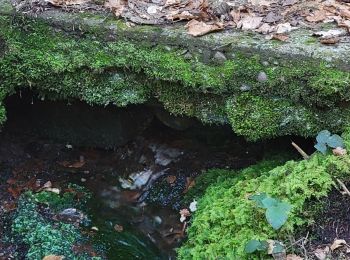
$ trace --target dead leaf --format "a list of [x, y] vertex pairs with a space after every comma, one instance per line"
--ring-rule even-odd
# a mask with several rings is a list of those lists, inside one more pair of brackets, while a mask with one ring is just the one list
[[273, 39], [285, 42], [286, 41], [289, 39], [288, 35], [284, 34], [275, 34], [272, 36], [272, 40]]
[[314, 255], [316, 256], [318, 260], [326, 260], [327, 258], [327, 256], [329, 252], [329, 248], [328, 246], [324, 248], [323, 249], [319, 248], [314, 251]]
[[70, 168], [80, 168], [85, 165], [85, 160], [83, 156], [80, 156], [79, 161], [72, 163], [67, 161], [59, 162], [57, 163], [65, 167]]
[[334, 155], [339, 156], [343, 156], [347, 154], [347, 150], [340, 147], [338, 147], [332, 150], [332, 151]]
[[342, 239], [336, 239], [333, 243], [330, 248], [331, 250], [332, 251], [333, 251], [338, 248], [343, 246], [346, 245], [346, 241]]
[[292, 31], [292, 27], [290, 23], [281, 23], [283, 24], [278, 24], [276, 28], [276, 33], [278, 34], [282, 34], [287, 33], [291, 31]]
[[52, 186], [52, 185], [51, 181], [47, 181], [42, 187], [43, 189], [47, 188], [51, 188]]
[[176, 180], [176, 176], [172, 175], [170, 175], [166, 177], [166, 181], [170, 184], [173, 184]]
[[52, 192], [58, 194], [60, 194], [60, 189], [56, 188], [45, 188], [44, 191]]
[[344, 36], [348, 33], [347, 32], [345, 29], [340, 28], [338, 29], [333, 29], [326, 31], [319, 31], [312, 34], [315, 36], [316, 36], [324, 38], [328, 38]]
[[350, 10], [348, 9], [341, 9], [340, 12], [340, 16], [343, 17], [344, 17], [349, 19], [350, 17]]
[[275, 26], [271, 26], [267, 23], [263, 23], [256, 31], [263, 34], [268, 34], [274, 31], [275, 30]]
[[186, 185], [184, 190], [183, 193], [187, 193], [189, 189], [191, 189], [194, 185], [195, 187], [195, 180], [190, 177], [187, 177], [186, 180]]
[[286, 260], [302, 260], [305, 259], [301, 257], [294, 254], [288, 254]]
[[295, 2], [296, 4], [298, 0], [284, 0], [282, 3], [283, 6], [290, 6], [295, 4]]
[[[322, 44], [331, 45], [338, 43], [340, 40], [341, 39], [337, 37], [333, 37], [331, 38], [321, 38], [320, 41]], [[337, 149], [334, 149], [333, 151], [333, 155], [334, 154], [336, 155], [334, 151], [335, 150]]]
[[211, 32], [223, 30], [224, 28], [223, 24], [218, 22], [217, 23], [209, 24], [208, 24], [204, 22], [195, 20], [191, 20], [190, 23], [189, 21], [185, 27], [188, 29], [188, 34], [189, 34], [196, 37], [197, 36], [202, 36]]
[[263, 18], [264, 17], [252, 16], [248, 16], [246, 17], [245, 17], [241, 20], [238, 22], [237, 27], [242, 29], [243, 30], [253, 30], [257, 29], [261, 25]]
[[118, 232], [122, 232], [124, 229], [122, 225], [116, 224], [114, 227], [114, 229]]
[[49, 255], [47, 256], [46, 256], [41, 260], [60, 260], [64, 259], [64, 256]]
[[180, 222], [184, 222], [185, 221], [187, 217], [191, 216], [191, 214], [189, 210], [185, 208], [186, 209], [182, 209], [179, 211], [180, 217]]
[[113, 11], [116, 16], [116, 17], [120, 17], [125, 9], [127, 4], [127, 0], [107, 0], [105, 3], [105, 7], [109, 8]]
[[62, 6], [79, 5], [90, 2], [92, 0], [44, 0], [47, 2], [55, 6], [59, 6], [58, 7]]
[[320, 22], [326, 19], [327, 18], [326, 13], [322, 10], [316, 10], [313, 14], [306, 17], [306, 20], [309, 22]]

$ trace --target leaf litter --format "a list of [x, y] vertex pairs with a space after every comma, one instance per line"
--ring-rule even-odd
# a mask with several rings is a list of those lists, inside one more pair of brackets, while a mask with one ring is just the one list
[[[245, 31], [253, 31], [265, 35], [267, 39], [273, 39], [283, 41], [288, 41], [288, 32], [300, 28], [306, 28], [317, 29], [319, 24], [329, 23], [333, 23], [340, 29], [331, 29], [328, 31], [315, 33], [313, 36], [320, 37], [320, 42], [326, 44], [335, 44], [339, 42], [343, 36], [349, 35], [350, 29], [350, 1], [344, 0], [104, 0], [100, 1], [94, 0], [45, 0], [46, 3], [55, 7], [75, 8], [78, 6], [95, 5], [97, 1], [100, 6], [114, 13], [117, 18], [125, 19], [130, 27], [135, 24], [162, 25], [170, 24], [183, 21], [187, 22], [184, 26], [189, 34], [197, 37], [210, 33], [223, 30], [237, 29]], [[19, 1], [18, 5], [23, 4], [23, 1]]]

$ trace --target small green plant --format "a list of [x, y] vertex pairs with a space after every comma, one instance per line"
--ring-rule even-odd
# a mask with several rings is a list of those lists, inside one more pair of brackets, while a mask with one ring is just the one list
[[324, 130], [320, 132], [319, 133], [316, 138], [317, 142], [315, 146], [314, 147], [323, 154], [326, 154], [327, 150], [327, 147], [335, 148], [340, 147], [340, 148], [344, 148], [344, 142], [342, 138], [339, 135], [335, 134], [331, 135], [331, 134], [328, 130]]
[[[272, 227], [276, 230], [280, 229], [287, 220], [288, 219], [288, 215], [292, 207], [289, 203], [280, 201], [267, 195], [266, 193], [259, 193], [253, 195], [248, 198], [253, 201], [254, 201], [259, 208], [266, 209], [265, 215], [268, 222]], [[267, 251], [271, 254], [276, 254], [281, 253], [285, 251], [285, 247], [281, 242], [273, 240], [263, 241], [253, 239], [248, 241], [245, 247], [245, 253], [253, 253], [257, 251]]]
[[258, 207], [266, 209], [265, 215], [268, 222], [272, 227], [276, 230], [280, 229], [287, 220], [288, 219], [288, 215], [292, 207], [289, 203], [280, 201], [271, 197], [264, 193], [261, 193], [250, 196], [249, 199], [255, 201]]
[[263, 241], [255, 240], [249, 240], [245, 247], [245, 252], [248, 253], [253, 253], [257, 251], [267, 251], [268, 253], [269, 254], [273, 254], [271, 255], [278, 254], [284, 252], [285, 252], [285, 247], [280, 241], [274, 240]]

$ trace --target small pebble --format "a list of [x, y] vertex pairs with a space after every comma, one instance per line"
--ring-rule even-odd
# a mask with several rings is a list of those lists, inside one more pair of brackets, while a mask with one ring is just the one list
[[244, 84], [242, 84], [242, 87], [241, 85], [240, 89], [242, 92], [250, 91], [251, 90], [251, 86]]
[[214, 61], [218, 63], [218, 64], [222, 64], [227, 60], [226, 56], [222, 53], [223, 52], [217, 51], [214, 56]]
[[85, 178], [81, 178], [81, 182], [86, 182], [86, 179]]
[[257, 79], [259, 82], [266, 82], [268, 79], [267, 74], [264, 72], [259, 72]]
[[90, 228], [92, 229], [90, 230], [96, 231], [100, 230], [96, 227], [94, 226]]
[[193, 58], [192, 54], [188, 52], [184, 55], [184, 59], [187, 60], [192, 60]]

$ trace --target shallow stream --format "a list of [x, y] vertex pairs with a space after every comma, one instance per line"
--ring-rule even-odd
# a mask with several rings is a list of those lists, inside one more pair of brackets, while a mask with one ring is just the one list
[[[97, 245], [91, 254], [110, 259], [174, 259], [176, 255], [175, 250], [186, 237], [184, 222], [180, 222], [179, 210], [189, 207], [190, 198], [186, 198], [186, 194], [195, 184], [195, 178], [207, 169], [218, 168], [239, 169], [255, 163], [271, 152], [290, 150], [290, 138], [258, 143], [249, 143], [237, 136], [226, 126], [205, 126], [195, 120], [189, 119], [182, 121], [154, 107], [134, 107], [130, 110], [124, 109], [116, 118], [110, 117], [114, 109], [88, 108], [85, 104], [75, 103], [68, 106], [64, 103], [47, 102], [31, 97], [22, 97], [18, 95], [8, 100], [8, 121], [0, 135], [0, 167], [1, 175], [0, 196], [2, 207], [0, 214], [0, 235], [11, 236], [11, 220], [16, 214], [16, 203], [21, 194], [28, 190], [39, 191], [47, 181], [52, 183], [52, 187], [59, 189], [73, 183], [86, 188], [93, 195], [83, 213], [89, 222], [84, 225], [80, 224], [83, 233], [87, 233], [92, 242]], [[24, 243], [14, 244], [4, 240], [0, 245], [1, 258], [10, 259], [23, 259], [27, 253], [29, 247]], [[136, 116], [137, 120], [143, 120], [137, 127], [130, 125]], [[120, 122], [124, 122], [130, 129], [124, 129]], [[110, 130], [106, 129], [113, 124], [117, 127]], [[114, 138], [114, 134], [120, 134], [123, 138]], [[150, 115], [141, 115], [146, 109]], [[71, 134], [67, 136], [67, 126]], [[119, 123], [109, 120], [121, 120]]]

